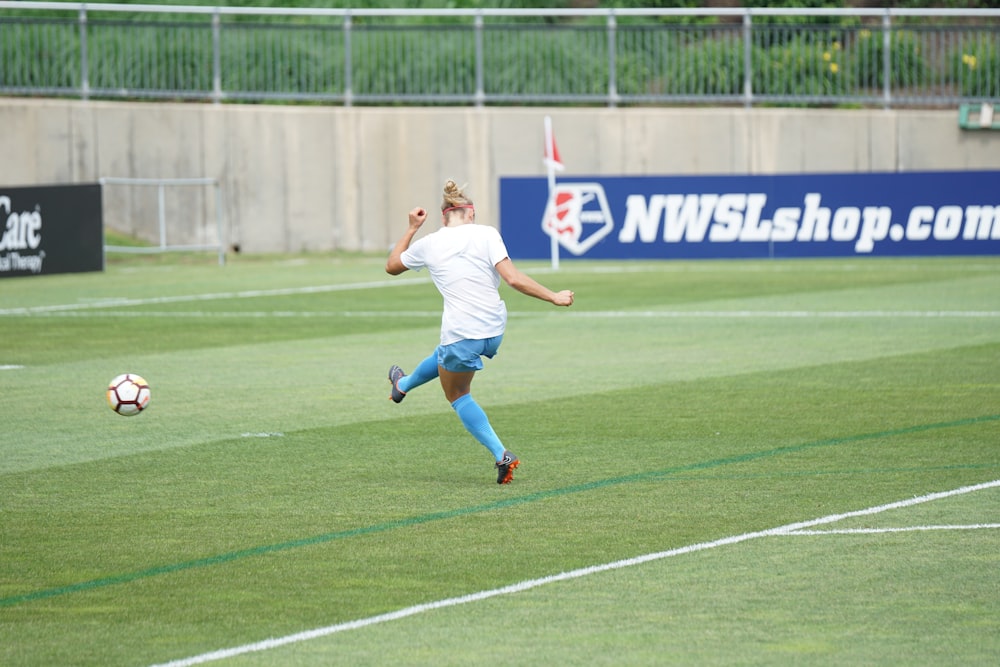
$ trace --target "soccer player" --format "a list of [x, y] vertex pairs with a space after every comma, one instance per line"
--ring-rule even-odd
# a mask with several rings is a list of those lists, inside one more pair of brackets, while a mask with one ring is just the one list
[[391, 366], [388, 376], [391, 386], [390, 399], [399, 404], [412, 389], [438, 377], [445, 395], [465, 427], [494, 456], [498, 484], [510, 483], [520, 460], [506, 448], [492, 427], [486, 414], [471, 395], [471, 384], [476, 371], [483, 369], [482, 357], [493, 358], [502, 342], [507, 318], [506, 306], [498, 291], [501, 278], [516, 291], [560, 306], [571, 306], [575, 295], [570, 290], [552, 291], [517, 269], [509, 257], [501, 235], [494, 227], [475, 224], [475, 205], [451, 179], [444, 184], [442, 211], [442, 227], [414, 242], [414, 237], [427, 218], [427, 211], [419, 206], [409, 212], [407, 229], [391, 251], [386, 264], [386, 272], [396, 276], [407, 270], [427, 269], [444, 302], [439, 346], [408, 375], [397, 365]]

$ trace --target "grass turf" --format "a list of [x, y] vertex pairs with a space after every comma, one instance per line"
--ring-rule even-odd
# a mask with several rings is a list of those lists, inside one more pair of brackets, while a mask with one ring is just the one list
[[[486, 452], [466, 434], [435, 385], [416, 390], [398, 407], [387, 400], [386, 368], [393, 362], [409, 369], [436, 344], [440, 300], [424, 276], [385, 277], [380, 258], [310, 256], [283, 258], [237, 257], [224, 268], [182, 257], [114, 261], [104, 273], [5, 280], [0, 300], [4, 331], [0, 464], [0, 663], [15, 665], [129, 665], [157, 663], [343, 623], [543, 577], [1000, 479], [1000, 263], [994, 258], [634, 263], [565, 262], [558, 274], [527, 266], [544, 283], [577, 291], [577, 305], [566, 311], [505, 291], [511, 314], [505, 345], [472, 387], [502, 438], [524, 460], [511, 486], [498, 487]], [[767, 538], [699, 551], [229, 658], [223, 665], [465, 664], [486, 657], [498, 664], [903, 664], [978, 663], [1000, 653], [997, 528]], [[869, 525], [901, 527], [1000, 523], [1000, 490], [993, 488], [876, 515]], [[120, 418], [103, 405], [103, 383], [125, 371], [141, 373], [154, 386], [151, 407], [136, 418]]]

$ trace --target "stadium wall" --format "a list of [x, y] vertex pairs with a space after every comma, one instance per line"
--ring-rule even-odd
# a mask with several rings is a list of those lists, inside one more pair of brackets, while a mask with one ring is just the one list
[[[954, 110], [845, 110], [765, 108], [397, 108], [141, 103], [8, 98], [0, 101], [4, 148], [0, 166], [0, 187], [96, 182], [101, 177], [158, 178], [214, 177], [221, 180], [228, 242], [246, 252], [385, 251], [404, 228], [407, 210], [416, 205], [436, 208], [444, 179], [453, 178], [467, 186], [484, 222], [499, 220], [499, 178], [543, 175], [543, 118], [550, 115], [566, 176], [739, 175], [989, 170], [1000, 169], [1000, 132], [961, 130]], [[167, 198], [166, 209], [172, 243], [203, 243], [215, 228], [215, 205], [208, 193], [182, 190]], [[104, 194], [105, 222], [111, 227], [155, 242], [158, 208], [155, 198], [124, 188], [107, 188]]]

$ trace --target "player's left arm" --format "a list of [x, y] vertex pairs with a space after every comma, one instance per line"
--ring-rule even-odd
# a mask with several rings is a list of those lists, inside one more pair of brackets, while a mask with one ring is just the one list
[[502, 279], [511, 287], [521, 293], [553, 304], [557, 306], [569, 306], [573, 304], [574, 294], [571, 290], [554, 291], [536, 281], [518, 269], [508, 256], [496, 264], [496, 268]]

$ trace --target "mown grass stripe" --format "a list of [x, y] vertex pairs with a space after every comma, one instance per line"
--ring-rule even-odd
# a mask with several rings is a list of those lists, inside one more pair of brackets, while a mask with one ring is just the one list
[[968, 426], [1000, 420], [1000, 415], [988, 415], [952, 421], [920, 425], [878, 432], [826, 439], [693, 463], [563, 487], [480, 505], [426, 514], [394, 521], [329, 533], [280, 543], [249, 548], [208, 557], [154, 567], [139, 571], [11, 596], [0, 599], [0, 607], [4, 607], [131, 582], [161, 575], [227, 563], [247, 558], [361, 536], [501, 509], [573, 494], [626, 484], [646, 482], [686, 472], [691, 472], [744, 463], [824, 447], [835, 446], [944, 429]]
[[[827, 516], [754, 532], [728, 536], [708, 542], [697, 543], [611, 562], [589, 566], [529, 580], [525, 580], [502, 587], [424, 603], [376, 615], [229, 648], [216, 650], [164, 663], [159, 663], [151, 667], [188, 667], [258, 652], [329, 636], [337, 633], [364, 628], [437, 610], [481, 601], [501, 596], [520, 593], [558, 582], [563, 582], [697, 552], [741, 543], [762, 538], [805, 535], [854, 534], [859, 531], [806, 531], [809, 526], [826, 525], [857, 516], [866, 516], [1000, 486], [1000, 479], [985, 483], [929, 494], [855, 511]], [[972, 526], [948, 526], [905, 528], [899, 530], [954, 529], [991, 529], [999, 524], [981, 524]]]
[[929, 473], [945, 471], [968, 470], [994, 470], [1000, 468], [1000, 463], [987, 463], [985, 464], [961, 464], [934, 466], [907, 466], [871, 468], [854, 468], [773, 472], [750, 474], [719, 474], [707, 475], [701, 474], [679, 475], [672, 475], [670, 479], [675, 480], [695, 481], [700, 480], [742, 480], [792, 478], [830, 476], [867, 476], [885, 474], [916, 473]]

